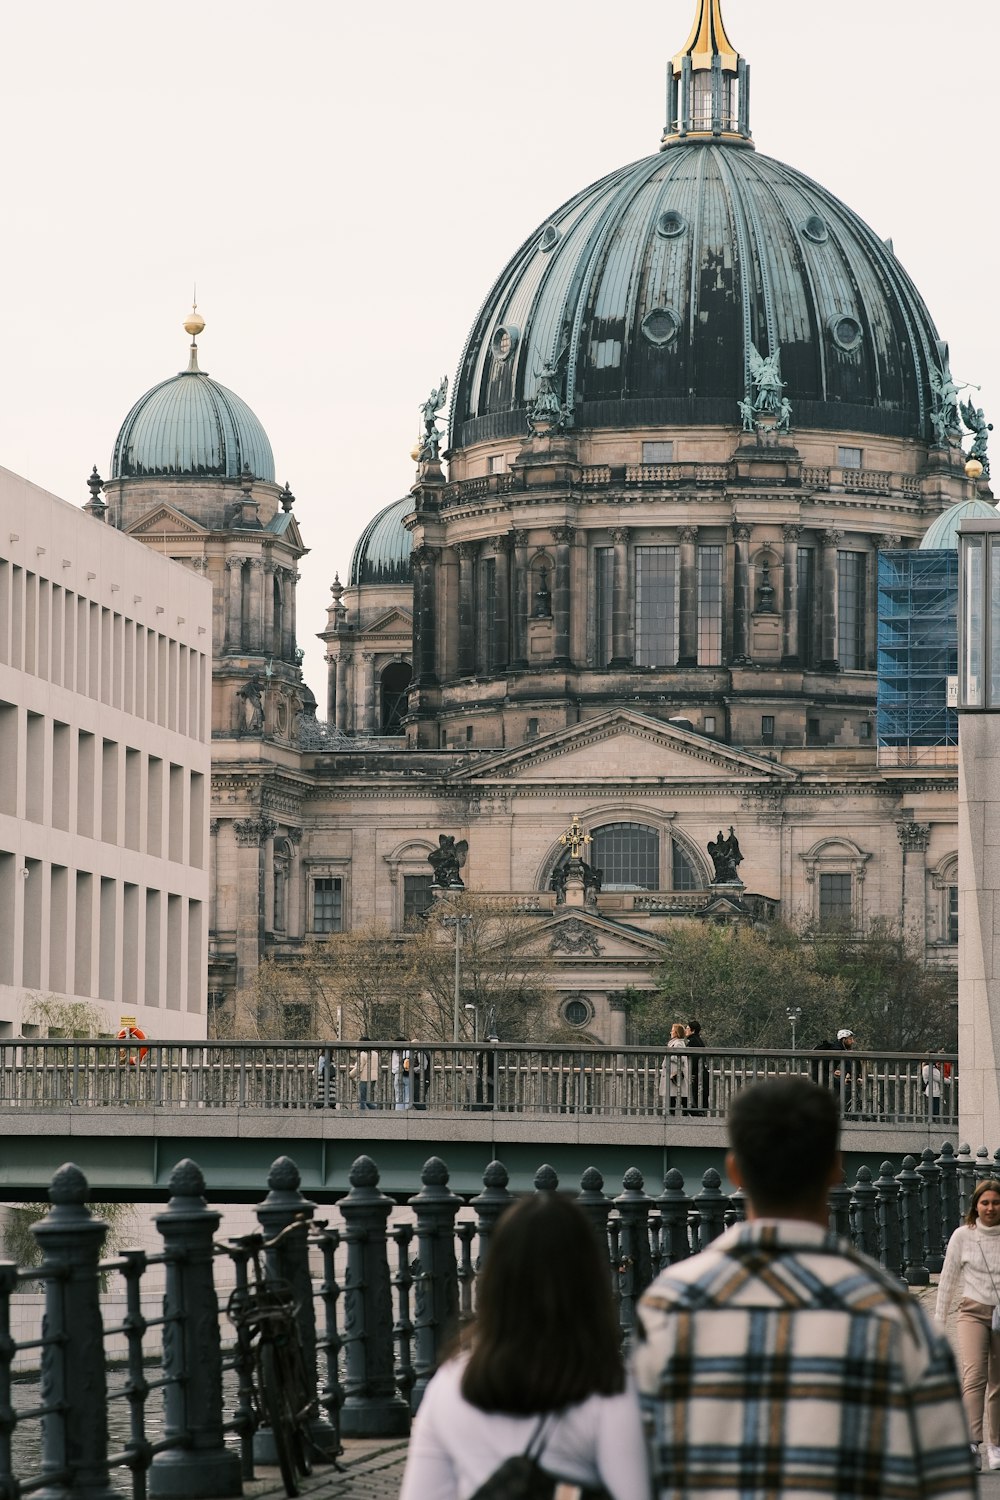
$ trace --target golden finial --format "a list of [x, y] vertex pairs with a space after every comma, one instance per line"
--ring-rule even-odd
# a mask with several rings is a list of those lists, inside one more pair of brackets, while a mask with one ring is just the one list
[[721, 0], [698, 0], [698, 9], [690, 36], [683, 49], [672, 60], [675, 73], [680, 73], [684, 56], [690, 56], [692, 70], [711, 69], [714, 56], [720, 56], [723, 70], [735, 72], [738, 65], [739, 55], [727, 36], [721, 10]]
[[197, 336], [204, 330], [205, 320], [197, 310], [196, 293], [195, 287], [191, 311], [185, 320], [183, 326], [185, 330], [191, 337], [190, 355], [188, 372], [199, 371], [197, 356]]
[[574, 814], [571, 826], [560, 836], [559, 843], [567, 848], [572, 859], [579, 859], [584, 850], [592, 841], [591, 836], [582, 829], [578, 813]]

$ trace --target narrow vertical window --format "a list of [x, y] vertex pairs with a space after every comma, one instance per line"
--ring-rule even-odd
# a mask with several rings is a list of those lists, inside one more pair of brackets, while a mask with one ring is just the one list
[[599, 669], [605, 668], [613, 656], [612, 612], [613, 598], [613, 574], [614, 548], [601, 547], [594, 550], [595, 624], [596, 628], [594, 665]]
[[635, 548], [635, 665], [642, 667], [664, 667], [676, 665], [678, 652], [678, 590], [677, 586], [678, 548], [674, 546], [639, 547]]
[[814, 613], [815, 589], [814, 585], [815, 571], [815, 555], [811, 549], [799, 547], [797, 556], [798, 614], [798, 631], [797, 652], [800, 664], [804, 669], [814, 665], [813, 641], [815, 628]]
[[850, 930], [853, 924], [852, 899], [852, 876], [846, 873], [820, 874], [819, 911], [820, 927], [829, 930]]
[[717, 666], [722, 664], [723, 595], [722, 588], [723, 548], [719, 545], [707, 545], [698, 547], [697, 561], [698, 601], [698, 663], [702, 666]]
[[861, 671], [865, 664], [865, 632], [867, 559], [865, 553], [841, 550], [838, 554], [838, 659], [841, 670]]
[[317, 933], [331, 933], [343, 931], [342, 879], [334, 877], [316, 877], [313, 882], [313, 930]]

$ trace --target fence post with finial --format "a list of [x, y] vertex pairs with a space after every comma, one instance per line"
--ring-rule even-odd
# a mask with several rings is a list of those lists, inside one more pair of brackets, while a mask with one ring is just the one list
[[443, 1349], [456, 1332], [458, 1321], [458, 1289], [454, 1225], [462, 1200], [448, 1188], [448, 1169], [439, 1157], [431, 1157], [421, 1171], [421, 1191], [407, 1200], [414, 1211], [418, 1269], [415, 1274], [414, 1297], [414, 1369], [416, 1378], [411, 1396], [412, 1411], [417, 1410], [424, 1391], [438, 1365]]
[[702, 1176], [702, 1187], [694, 1199], [694, 1208], [698, 1217], [696, 1228], [697, 1241], [699, 1250], [706, 1249], [713, 1240], [723, 1233], [724, 1227], [724, 1217], [728, 1201], [727, 1197], [721, 1192], [721, 1176], [714, 1168], [708, 1168]]
[[920, 1180], [915, 1170], [916, 1158], [908, 1154], [903, 1160], [901, 1170], [896, 1176], [900, 1191], [901, 1252], [903, 1264], [903, 1278], [909, 1286], [924, 1286], [929, 1284], [929, 1274], [921, 1262], [923, 1247], [923, 1230], [919, 1204]]
[[396, 1392], [393, 1352], [393, 1319], [386, 1228], [394, 1203], [378, 1189], [379, 1171], [370, 1156], [357, 1157], [349, 1172], [350, 1190], [337, 1204], [345, 1224], [343, 1238], [348, 1252], [343, 1288], [343, 1344], [345, 1352], [344, 1404], [341, 1409], [341, 1432], [348, 1437], [388, 1437], [408, 1434], [411, 1410]]
[[492, 1233], [500, 1216], [515, 1200], [508, 1190], [509, 1173], [501, 1162], [494, 1160], [486, 1168], [483, 1174], [484, 1190], [470, 1201], [470, 1206], [476, 1211], [477, 1237], [477, 1269], [481, 1270], [485, 1262]]
[[950, 1236], [960, 1221], [958, 1169], [958, 1159], [952, 1144], [946, 1140], [942, 1145], [938, 1158], [938, 1164], [940, 1172], [940, 1193], [942, 1228], [942, 1239], [945, 1247]]
[[198, 1164], [187, 1158], [175, 1165], [169, 1180], [169, 1200], [165, 1211], [154, 1217], [166, 1258], [163, 1341], [164, 1405], [164, 1432], [175, 1445], [155, 1456], [149, 1474], [150, 1500], [203, 1500], [240, 1495], [242, 1491], [240, 1455], [225, 1445], [223, 1428], [222, 1359], [218, 1299], [214, 1283], [214, 1237], [222, 1216], [205, 1202], [205, 1179]]
[[[98, 1266], [108, 1226], [85, 1207], [90, 1188], [80, 1168], [67, 1162], [54, 1174], [47, 1192], [51, 1206], [47, 1215], [30, 1228], [41, 1250], [40, 1278], [44, 1285], [45, 1306], [41, 1364], [42, 1398], [47, 1410], [42, 1420], [41, 1469], [47, 1496], [54, 1500], [79, 1496], [83, 1500], [111, 1500], [115, 1493], [109, 1482], [106, 1380]], [[15, 1485], [8, 1494], [19, 1493]]]
[[943, 1253], [940, 1190], [941, 1174], [933, 1148], [927, 1147], [922, 1151], [919, 1165], [916, 1169], [920, 1184], [919, 1196], [923, 1234], [923, 1262], [930, 1274], [939, 1274], [942, 1268], [944, 1257]]
[[684, 1178], [678, 1169], [672, 1168], [665, 1174], [663, 1191], [656, 1199], [661, 1214], [661, 1265], [671, 1265], [689, 1257], [691, 1250], [689, 1217], [692, 1205], [684, 1186]]
[[893, 1174], [893, 1165], [889, 1160], [881, 1163], [880, 1174], [874, 1185], [877, 1197], [876, 1209], [880, 1243], [879, 1258], [881, 1266], [890, 1274], [902, 1279], [902, 1268], [899, 1195], [900, 1186]]

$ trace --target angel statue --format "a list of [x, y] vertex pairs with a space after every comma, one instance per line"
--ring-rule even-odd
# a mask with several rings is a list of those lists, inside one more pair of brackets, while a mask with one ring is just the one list
[[437, 429], [437, 415], [443, 408], [447, 399], [448, 389], [448, 376], [444, 375], [425, 401], [420, 406], [424, 427], [421, 439], [419, 456], [421, 461], [437, 461], [439, 454], [439, 446], [442, 434]]
[[941, 368], [930, 363], [929, 378], [934, 400], [934, 410], [931, 416], [931, 421], [938, 446], [946, 446], [949, 441], [947, 434], [960, 432], [958, 404], [958, 388], [952, 377], [946, 357]]
[[753, 433], [756, 429], [756, 425], [753, 402], [748, 399], [737, 402], [742, 420], [742, 431], [745, 433]]
[[735, 883], [739, 881], [737, 869], [743, 858], [732, 824], [727, 839], [719, 829], [716, 841], [708, 842], [707, 849], [714, 865], [713, 884], [722, 884]]
[[982, 463], [984, 477], [988, 479], [991, 475], [988, 456], [988, 435], [993, 429], [993, 424], [986, 422], [982, 408], [975, 408], [971, 400], [960, 405], [961, 416], [968, 430], [974, 434], [974, 441], [968, 456], [970, 460], [977, 460]]
[[775, 430], [779, 432], [789, 433], [790, 429], [792, 407], [790, 402], [787, 397], [782, 397], [779, 408], [778, 419], [775, 425]]
[[765, 412], [779, 417], [782, 413], [782, 392], [785, 385], [780, 376], [780, 346], [766, 357], [761, 356], [755, 345], [751, 342], [749, 348], [749, 359], [751, 379], [756, 389], [753, 405], [754, 412]]
[[465, 840], [456, 841], [454, 836], [442, 833], [439, 837], [439, 847], [426, 856], [434, 871], [432, 885], [439, 888], [465, 889], [459, 872], [466, 861], [469, 843]]

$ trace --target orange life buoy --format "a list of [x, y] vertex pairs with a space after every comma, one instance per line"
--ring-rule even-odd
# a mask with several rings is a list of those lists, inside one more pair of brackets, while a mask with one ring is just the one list
[[[121, 1047], [119, 1051], [119, 1061], [134, 1066], [145, 1059], [149, 1049], [144, 1046], [133, 1052], [129, 1047]], [[117, 1036], [118, 1041], [145, 1041], [145, 1033], [137, 1027], [131, 1026], [120, 1030]]]

